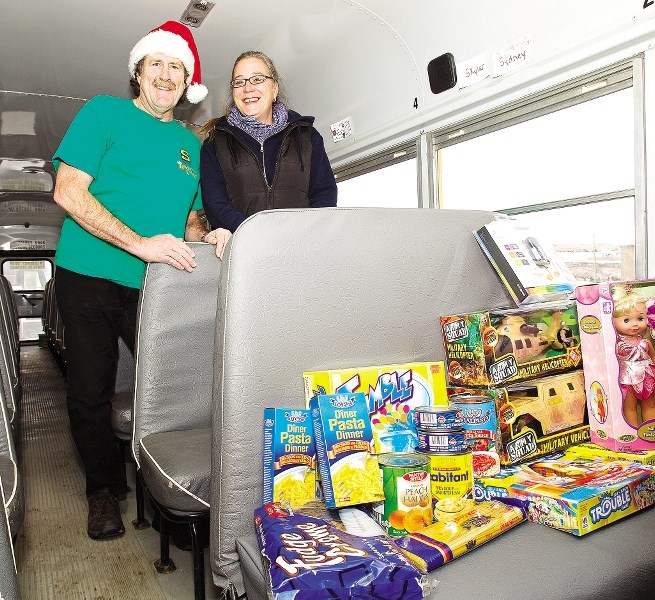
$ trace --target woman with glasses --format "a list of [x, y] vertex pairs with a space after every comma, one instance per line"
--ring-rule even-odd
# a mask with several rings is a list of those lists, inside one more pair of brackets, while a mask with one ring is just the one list
[[314, 117], [302, 116], [286, 107], [279, 76], [271, 59], [261, 52], [249, 51], [240, 55], [235, 61], [230, 84], [230, 94], [225, 116], [211, 120], [202, 127], [201, 133], [206, 136], [201, 152], [201, 182], [204, 208], [212, 229], [223, 228], [232, 232], [249, 216], [266, 209], [321, 207], [337, 206], [337, 185], [326, 154], [322, 137], [313, 126]]

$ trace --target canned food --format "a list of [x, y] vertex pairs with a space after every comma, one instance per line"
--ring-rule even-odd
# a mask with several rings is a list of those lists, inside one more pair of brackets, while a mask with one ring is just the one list
[[418, 450], [421, 452], [460, 452], [468, 449], [468, 443], [465, 430], [463, 429], [443, 432], [439, 432], [417, 429], [418, 443]]
[[487, 477], [500, 473], [500, 459], [496, 449], [498, 430], [498, 422], [495, 401], [488, 395], [468, 393], [455, 394], [450, 397], [450, 403], [462, 410], [463, 425], [468, 443], [473, 452], [473, 477]]
[[455, 507], [465, 499], [473, 498], [472, 454], [469, 447], [465, 450], [460, 452], [442, 453], [432, 453], [426, 454], [430, 460], [431, 491], [433, 502], [442, 510], [447, 510], [448, 506]]
[[414, 409], [414, 420], [417, 429], [421, 429], [435, 431], [443, 431], [456, 430], [461, 428], [463, 424], [462, 410], [458, 407], [430, 406], [421, 406]]
[[384, 492], [385, 500], [373, 503], [373, 512], [377, 520], [390, 536], [395, 537], [406, 535], [432, 523], [433, 519], [431, 496], [429, 457], [416, 453], [388, 453], [378, 455], [378, 459]]

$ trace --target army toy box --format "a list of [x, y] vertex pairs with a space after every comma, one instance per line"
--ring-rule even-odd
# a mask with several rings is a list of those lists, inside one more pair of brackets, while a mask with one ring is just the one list
[[576, 289], [581, 340], [585, 361], [584, 366], [591, 438], [593, 442], [615, 451], [655, 450], [655, 351], [653, 347], [653, 328], [655, 324], [655, 280], [583, 285]]
[[445, 316], [440, 317], [446, 361], [446, 374], [448, 385], [454, 386], [483, 388], [529, 380], [560, 372], [570, 371], [580, 366], [582, 361], [576, 306], [572, 302], [559, 305], [536, 305], [528, 309], [512, 309]]
[[419, 406], [438, 405], [447, 405], [447, 399], [444, 366], [444, 362], [426, 362], [355, 368], [304, 373], [305, 396], [308, 403], [312, 397], [320, 394], [365, 392], [374, 439], [374, 453], [414, 451], [419, 444], [413, 416], [414, 408]]

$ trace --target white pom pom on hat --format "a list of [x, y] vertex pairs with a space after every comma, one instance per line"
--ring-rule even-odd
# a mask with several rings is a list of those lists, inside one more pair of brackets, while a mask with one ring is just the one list
[[140, 40], [136, 44], [130, 53], [129, 62], [129, 75], [134, 76], [137, 63], [146, 56], [160, 52], [167, 55], [181, 60], [190, 76], [190, 83], [186, 91], [187, 100], [192, 103], [199, 103], [207, 96], [208, 90], [201, 82], [201, 75], [200, 60], [196, 45], [191, 32], [185, 25], [175, 21], [169, 21], [151, 31]]

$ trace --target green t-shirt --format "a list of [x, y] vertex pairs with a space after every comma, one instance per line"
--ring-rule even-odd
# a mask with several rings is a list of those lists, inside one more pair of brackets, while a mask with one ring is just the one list
[[[202, 208], [199, 180], [199, 162], [200, 144], [194, 134], [175, 121], [163, 122], [135, 106], [132, 100], [100, 95], [88, 101], [72, 122], [53, 158], [55, 169], [63, 162], [94, 177], [88, 191], [119, 220], [139, 234], [147, 237], [166, 232], [183, 239], [189, 211]], [[56, 253], [56, 264], [77, 273], [107, 279], [129, 287], [140, 288], [146, 264], [135, 256], [92, 235], [66, 215]]]

